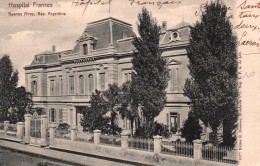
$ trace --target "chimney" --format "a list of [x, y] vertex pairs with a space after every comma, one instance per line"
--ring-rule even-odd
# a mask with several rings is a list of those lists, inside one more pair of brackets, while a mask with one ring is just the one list
[[167, 29], [167, 21], [162, 21], [162, 32], [165, 32]]
[[56, 52], [56, 49], [54, 44], [52, 47], [52, 52]]

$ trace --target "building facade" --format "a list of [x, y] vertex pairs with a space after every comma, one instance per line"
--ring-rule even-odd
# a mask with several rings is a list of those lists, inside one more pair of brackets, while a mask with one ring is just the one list
[[[60, 52], [55, 52], [55, 46], [53, 46], [52, 51], [48, 51], [35, 55], [33, 62], [29, 65], [24, 67], [25, 71], [26, 90], [32, 92], [33, 96], [34, 107], [45, 108], [50, 123], [67, 123], [73, 126], [80, 126], [80, 121], [82, 114], [82, 108], [89, 105], [90, 95], [96, 89], [101, 90], [105, 90], [109, 84], [115, 83], [121, 85], [125, 82], [131, 80], [132, 65], [131, 60], [133, 53], [134, 47], [131, 42], [134, 34], [131, 24], [111, 17], [105, 19], [89, 23], [82, 34], [77, 41], [73, 49]], [[187, 118], [189, 110], [189, 99], [183, 95], [183, 88], [186, 78], [189, 77], [189, 71], [187, 67], [188, 61], [186, 48], [189, 43], [190, 26], [183, 22], [172, 29], [167, 29], [167, 23], [163, 21], [162, 28], [162, 32], [160, 38], [160, 47], [163, 56], [167, 57], [169, 61], [170, 79], [167, 90], [167, 103], [165, 108], [156, 119], [157, 121], [168, 125], [170, 130], [173, 132], [182, 127], [183, 122]], [[118, 123], [121, 128], [126, 129], [131, 127], [127, 119], [121, 119], [119, 115]]]

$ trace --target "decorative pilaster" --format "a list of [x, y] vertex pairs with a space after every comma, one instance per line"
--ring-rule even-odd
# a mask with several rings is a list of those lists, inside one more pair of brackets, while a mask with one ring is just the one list
[[31, 119], [32, 115], [30, 114], [26, 114], [24, 115], [25, 117], [25, 138], [24, 139], [25, 143], [29, 143], [30, 139], [30, 127]]
[[193, 140], [193, 144], [194, 148], [193, 147], [194, 160], [200, 160], [202, 157], [202, 140], [200, 140], [196, 139], [198, 140]]
[[128, 142], [127, 142], [129, 135], [128, 133], [122, 133], [121, 136], [122, 140], [121, 138], [121, 148], [124, 149], [128, 149]]
[[94, 144], [96, 145], [100, 144], [100, 140], [101, 130], [94, 130]]
[[157, 135], [153, 137], [154, 141], [154, 153], [161, 153], [161, 146], [162, 136]]
[[77, 132], [76, 134], [77, 130], [77, 127], [72, 127], [71, 130], [71, 141], [75, 141], [77, 136]]
[[47, 138], [47, 115], [42, 115], [40, 116], [41, 120], [41, 146], [46, 146], [47, 144], [47, 140], [46, 142]]
[[23, 139], [24, 134], [23, 136], [24, 131], [23, 133], [24, 129], [24, 122], [17, 122], [17, 139], [20, 141], [24, 140]]
[[7, 132], [8, 128], [9, 121], [4, 121], [4, 128], [5, 134]]
[[49, 145], [51, 148], [54, 144], [55, 135], [55, 131], [56, 125], [55, 124], [51, 124], [49, 127], [49, 135], [50, 133], [49, 137], [50, 135], [49, 140]]

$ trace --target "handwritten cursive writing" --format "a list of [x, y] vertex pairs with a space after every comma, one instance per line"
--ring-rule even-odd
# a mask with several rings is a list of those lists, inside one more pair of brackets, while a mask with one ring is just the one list
[[105, 2], [102, 0], [85, 0], [87, 1], [83, 0], [73, 0], [72, 5], [72, 6], [75, 5], [75, 6], [80, 5], [85, 5], [85, 6], [84, 10], [82, 14], [83, 16], [86, 10], [89, 5], [111, 5], [112, 0], [108, 0]]
[[260, 2], [253, 4], [247, 4], [247, 0], [243, 1], [237, 8], [239, 8], [243, 10], [246, 9], [260, 9]]
[[256, 30], [260, 30], [260, 28], [258, 26], [244, 23], [244, 20], [242, 20], [239, 24], [234, 27], [234, 29], [251, 29], [252, 31]]
[[260, 39], [258, 39], [259, 41], [255, 41], [248, 39], [250, 40], [245, 40], [244, 38], [248, 35], [247, 31], [244, 31], [239, 41], [238, 40], [238, 45], [243, 46], [253, 46], [259, 48], [260, 48], [260, 43]]
[[[205, 11], [207, 4], [208, 6], [208, 2], [204, 2], [206, 3], [202, 3], [200, 6], [198, 11], [195, 11], [195, 16], [199, 16], [203, 11], [204, 9]], [[233, 18], [233, 14], [230, 14], [226, 17], [230, 18]], [[233, 9], [231, 7], [227, 7], [228, 12], [229, 11]]]
[[162, 8], [163, 5], [176, 5], [174, 4], [178, 5], [181, 4], [182, 1], [178, 0], [180, 1], [171, 0], [173, 1], [167, 1], [169, 0], [163, 1], [145, 1], [133, 0], [129, 0], [131, 5], [135, 4], [140, 5], [154, 5], [158, 6], [159, 9]]

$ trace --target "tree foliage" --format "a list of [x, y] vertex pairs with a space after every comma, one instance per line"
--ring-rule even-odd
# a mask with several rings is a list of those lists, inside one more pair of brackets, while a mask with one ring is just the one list
[[133, 133], [134, 122], [137, 121], [138, 121], [139, 117], [138, 110], [138, 103], [136, 99], [135, 95], [131, 89], [131, 82], [129, 81], [123, 84], [121, 88], [122, 95], [121, 96], [120, 105], [118, 108], [118, 110], [120, 114], [123, 119], [126, 118], [130, 121], [131, 131], [131, 136], [135, 135]]
[[108, 111], [108, 108], [105, 100], [104, 99], [102, 94], [101, 91], [96, 90], [91, 96], [90, 103], [90, 107], [85, 107], [85, 109], [83, 109], [83, 117], [81, 120], [81, 125], [85, 128], [86, 128], [91, 132], [92, 132], [97, 129], [101, 130], [103, 132], [107, 132], [108, 129], [109, 131], [110, 125], [109, 127], [110, 118], [107, 116], [106, 115]]
[[116, 130], [118, 127], [117, 122], [116, 122], [118, 114], [117, 112], [117, 108], [120, 103], [121, 94], [121, 90], [118, 86], [117, 84], [109, 84], [107, 90], [103, 92], [103, 96], [105, 100], [105, 103], [104, 103], [108, 109], [108, 111], [110, 114], [110, 121], [112, 130], [112, 134], [116, 134]]
[[190, 44], [188, 48], [188, 53], [189, 63], [188, 67], [190, 71], [191, 78], [187, 79], [185, 84], [184, 91], [185, 95], [191, 99], [193, 106], [194, 113], [205, 125], [210, 127], [213, 131], [214, 143], [217, 144], [217, 131], [219, 127], [224, 121], [227, 122], [235, 123], [237, 119], [237, 98], [238, 94], [237, 81], [237, 61], [236, 38], [232, 32], [232, 26], [227, 16], [227, 6], [221, 2], [217, 1], [206, 5], [205, 10], [202, 14], [201, 21], [196, 23], [194, 27], [191, 30]]
[[141, 106], [142, 110], [145, 120], [145, 125], [143, 126], [149, 127], [144, 131], [148, 131], [154, 121], [154, 119], [163, 109], [165, 105], [166, 101], [166, 91], [167, 85], [169, 78], [169, 73], [167, 65], [167, 60], [161, 56], [161, 52], [159, 48], [160, 27], [157, 25], [157, 21], [153, 18], [151, 14], [147, 9], [143, 8], [141, 13], [137, 16], [139, 21], [137, 24], [140, 37], [135, 36], [132, 42], [136, 49], [134, 52], [132, 61], [134, 73], [133, 71], [132, 76], [132, 88], [137, 97], [138, 102]]
[[182, 138], [183, 136], [186, 140], [186, 141], [191, 143], [196, 139], [200, 139], [200, 135], [202, 132], [202, 128], [199, 123], [199, 119], [195, 116], [193, 111], [190, 111], [188, 115], [188, 118], [184, 121], [183, 128], [181, 128]]
[[[33, 105], [32, 104], [32, 102], [30, 93], [26, 92], [25, 88], [23, 87], [17, 87], [18, 77], [18, 71], [14, 71], [12, 63], [9, 56], [7, 55], [3, 55], [0, 59], [0, 121], [9, 120], [14, 123], [18, 121], [23, 121], [24, 119], [25, 107]], [[12, 107], [11, 112], [7, 111]]]

